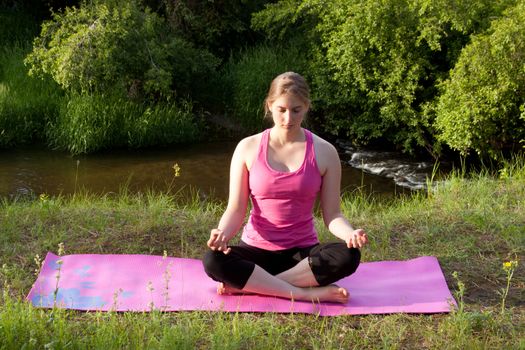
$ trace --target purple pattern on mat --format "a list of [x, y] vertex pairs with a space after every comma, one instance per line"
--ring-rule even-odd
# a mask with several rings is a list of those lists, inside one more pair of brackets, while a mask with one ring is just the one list
[[456, 304], [449, 290], [436, 257], [422, 257], [406, 261], [387, 261], [362, 263], [354, 275], [340, 280], [337, 284], [350, 290], [351, 299], [347, 304], [319, 303], [286, 300], [281, 298], [252, 295], [220, 296], [216, 294], [216, 283], [206, 276], [200, 260], [141, 255], [70, 255], [61, 257], [62, 262], [57, 290], [56, 285], [58, 269], [58, 256], [48, 252], [41, 271], [27, 298], [34, 306], [51, 307], [55, 304], [60, 307], [82, 310], [149, 311], [152, 305], [157, 309], [169, 311], [198, 310], [212, 310], [248, 312], [313, 313], [325, 316], [349, 314], [420, 313], [449, 312]]

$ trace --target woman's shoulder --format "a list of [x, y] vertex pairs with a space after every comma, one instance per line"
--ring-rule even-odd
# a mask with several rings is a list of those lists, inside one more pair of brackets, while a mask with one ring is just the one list
[[237, 149], [240, 150], [250, 150], [254, 148], [257, 148], [260, 143], [260, 141], [262, 137], [263, 132], [256, 134], [243, 138], [237, 145]]
[[319, 155], [328, 155], [332, 154], [333, 155], [337, 155], [337, 151], [334, 145], [317, 135], [312, 132], [311, 132], [314, 145], [316, 152], [317, 153], [321, 152], [323, 153]]
[[340, 163], [339, 155], [335, 147], [329, 142], [325, 140], [319, 136], [312, 133], [313, 142], [317, 164], [320, 172], [323, 177], [328, 169], [334, 169], [338, 167]]
[[234, 154], [234, 158], [243, 163], [244, 163], [247, 169], [251, 169], [251, 165], [252, 165], [256, 157], [259, 146], [263, 132], [243, 138], [237, 145]]

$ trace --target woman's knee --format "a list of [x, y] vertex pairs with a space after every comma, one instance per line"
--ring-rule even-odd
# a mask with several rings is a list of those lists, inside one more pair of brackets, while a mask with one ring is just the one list
[[344, 276], [348, 276], [354, 273], [359, 265], [361, 257], [361, 254], [359, 249], [355, 248], [351, 248], [347, 249], [347, 254], [343, 256], [340, 262], [340, 267], [344, 272], [346, 275]]
[[209, 250], [204, 254], [202, 261], [204, 270], [209, 277], [213, 279], [218, 281], [223, 274], [223, 267], [224, 263], [223, 259], [221, 259], [224, 254], [223, 253]]
[[327, 285], [335, 282], [354, 273], [359, 265], [361, 255], [359, 249], [353, 248], [348, 248], [344, 245], [334, 245], [320, 252], [320, 254], [315, 256], [310, 256], [310, 265], [317, 281], [318, 281], [319, 285]]
[[214, 280], [217, 281], [226, 283], [238, 289], [242, 289], [251, 275], [255, 266], [253, 262], [248, 261], [238, 256], [233, 252], [229, 254], [225, 254], [222, 252], [209, 250], [205, 254], [202, 261], [204, 269], [207, 275]]

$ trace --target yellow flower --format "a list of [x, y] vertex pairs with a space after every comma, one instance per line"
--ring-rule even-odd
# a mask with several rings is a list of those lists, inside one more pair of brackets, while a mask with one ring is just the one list
[[518, 265], [518, 261], [516, 260], [512, 260], [503, 263], [503, 268], [506, 272], [507, 271], [515, 270]]

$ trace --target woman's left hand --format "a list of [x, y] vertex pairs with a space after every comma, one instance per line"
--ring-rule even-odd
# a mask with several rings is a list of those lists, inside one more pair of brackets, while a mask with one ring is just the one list
[[352, 231], [351, 231], [345, 241], [347, 245], [348, 248], [362, 248], [368, 241], [367, 235], [363, 229], [357, 229]]

